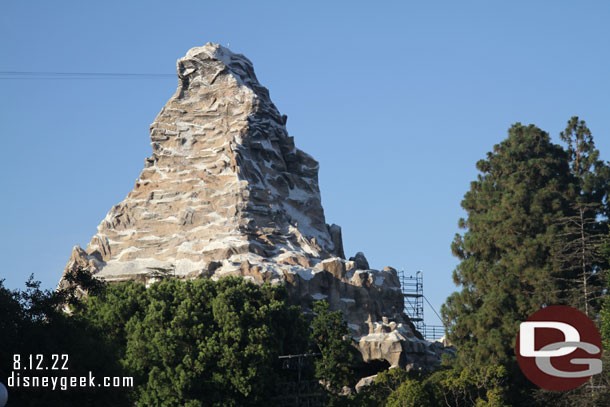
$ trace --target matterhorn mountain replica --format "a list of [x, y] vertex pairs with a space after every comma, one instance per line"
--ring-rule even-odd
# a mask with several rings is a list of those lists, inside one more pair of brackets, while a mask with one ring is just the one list
[[133, 189], [124, 200], [110, 210], [85, 250], [75, 247], [63, 274], [80, 268], [107, 282], [133, 280], [149, 283], [158, 278], [160, 270], [179, 278], [218, 278], [234, 275], [259, 283], [286, 284], [292, 302], [309, 310], [312, 301], [326, 299], [333, 310], [341, 309], [364, 361], [384, 360], [393, 366], [420, 368], [438, 363], [440, 348], [423, 340], [403, 313], [403, 299], [396, 271], [388, 266], [383, 271], [371, 270], [361, 252], [349, 261], [344, 257], [340, 227], [326, 224], [318, 183], [318, 164], [311, 156], [296, 148], [286, 129], [286, 116], [282, 116], [271, 101], [268, 90], [258, 83], [250, 60], [219, 45], [209, 43], [192, 49], [177, 62], [178, 88], [150, 127], [152, 151]]

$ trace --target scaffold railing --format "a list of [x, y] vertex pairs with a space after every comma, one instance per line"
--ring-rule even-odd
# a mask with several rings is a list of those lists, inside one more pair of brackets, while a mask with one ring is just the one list
[[423, 331], [420, 331], [426, 340], [439, 340], [443, 338], [446, 334], [445, 327], [441, 325], [432, 325], [424, 324]]

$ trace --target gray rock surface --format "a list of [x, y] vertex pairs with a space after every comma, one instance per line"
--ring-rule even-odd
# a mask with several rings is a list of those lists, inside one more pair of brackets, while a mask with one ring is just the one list
[[373, 375], [361, 378], [355, 386], [355, 391], [358, 393], [365, 389], [367, 387], [374, 383], [375, 379], [378, 375]]
[[354, 261], [356, 265], [359, 269], [369, 269], [370, 267], [367, 259], [363, 252], [357, 252], [355, 256], [350, 258], [350, 261]]
[[403, 300], [396, 271], [388, 267], [380, 271], [371, 269], [363, 253], [359, 252], [351, 261], [345, 260], [340, 226], [326, 224], [318, 183], [318, 162], [296, 147], [286, 128], [286, 116], [282, 116], [271, 101], [267, 89], [260, 85], [247, 58], [211, 43], [192, 49], [177, 62], [178, 88], [150, 126], [152, 152], [132, 190], [123, 201], [113, 207], [102, 221], [86, 249], [74, 248], [65, 272], [78, 268], [88, 270], [96, 277], [108, 281], [138, 280], [147, 284], [158, 278], [158, 270], [167, 270], [179, 278], [218, 278], [236, 274], [256, 282], [282, 283], [287, 285], [293, 302], [309, 310], [313, 300], [327, 299], [332, 310], [342, 310], [365, 361], [381, 359], [395, 366], [422, 366], [433, 363], [429, 344], [416, 336], [413, 327], [403, 313]]

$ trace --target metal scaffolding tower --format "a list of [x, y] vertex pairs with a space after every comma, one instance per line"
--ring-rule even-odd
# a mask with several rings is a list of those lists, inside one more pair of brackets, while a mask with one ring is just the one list
[[[445, 333], [445, 328], [441, 325], [426, 325], [424, 321], [424, 300], [429, 301], [424, 297], [423, 288], [423, 273], [420, 269], [414, 276], [407, 276], [403, 271], [399, 271], [398, 275], [401, 286], [401, 290], [404, 298], [404, 311], [419, 332], [428, 340], [433, 340], [440, 339]], [[438, 317], [438, 313], [432, 308], [432, 309]], [[430, 308], [432, 306], [428, 301]]]
[[399, 276], [402, 292], [404, 299], [404, 311], [415, 326], [417, 330], [423, 333], [424, 327], [423, 287], [423, 272], [418, 270], [415, 276], [407, 276], [404, 271], [400, 271]]

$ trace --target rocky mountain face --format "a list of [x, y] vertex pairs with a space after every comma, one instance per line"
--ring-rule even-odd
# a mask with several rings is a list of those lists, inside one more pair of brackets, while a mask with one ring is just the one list
[[313, 300], [327, 300], [333, 310], [342, 310], [365, 361], [384, 360], [394, 366], [421, 367], [438, 363], [439, 347], [422, 340], [403, 313], [403, 298], [395, 269], [371, 270], [362, 252], [347, 261], [344, 256], [340, 226], [326, 224], [318, 183], [318, 162], [296, 147], [286, 128], [286, 116], [281, 115], [270, 99], [269, 92], [257, 81], [251, 61], [219, 45], [209, 43], [192, 49], [177, 62], [178, 88], [150, 127], [152, 151], [132, 191], [105, 216], [85, 251], [75, 246], [64, 273], [80, 268], [108, 282], [130, 280], [149, 283], [164, 274], [182, 278], [217, 278], [236, 274], [256, 282], [282, 283], [287, 285], [292, 302], [309, 310]]

